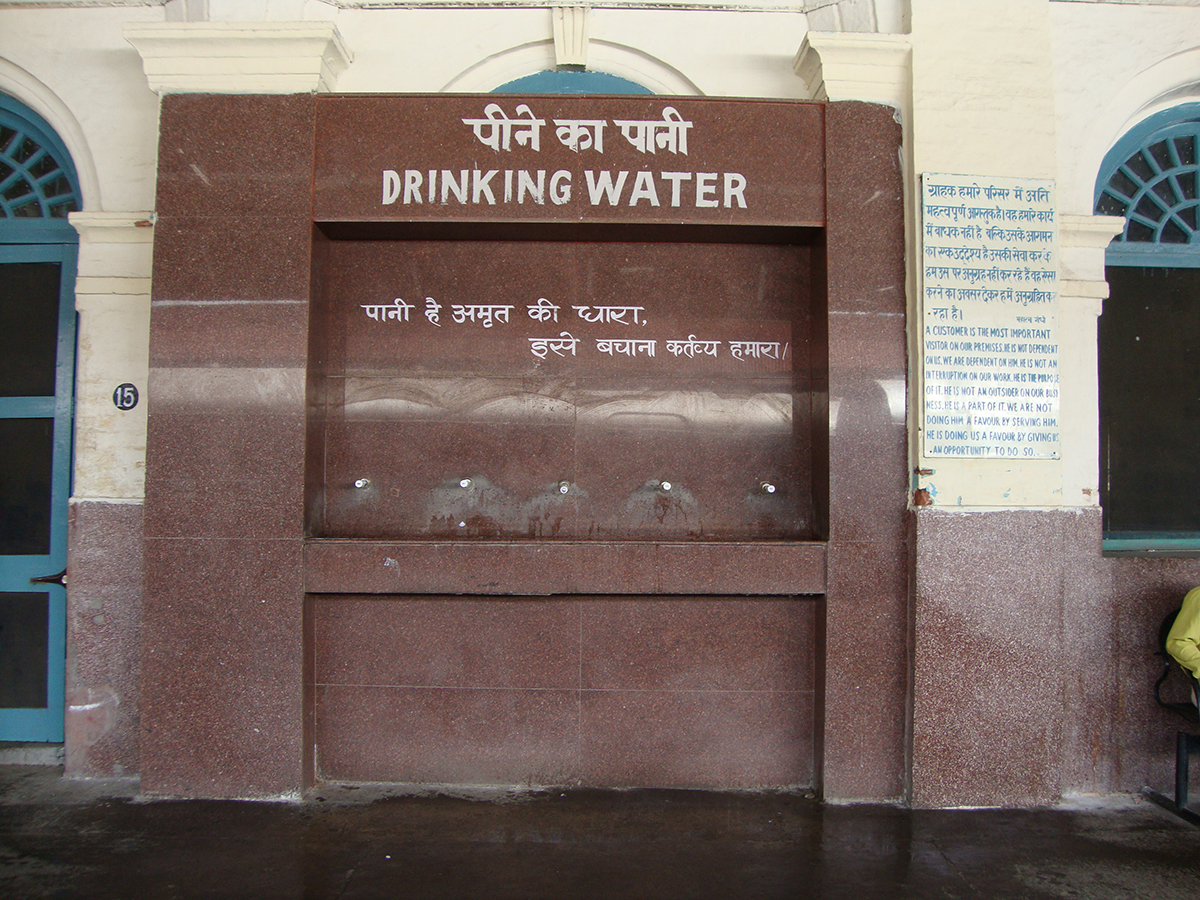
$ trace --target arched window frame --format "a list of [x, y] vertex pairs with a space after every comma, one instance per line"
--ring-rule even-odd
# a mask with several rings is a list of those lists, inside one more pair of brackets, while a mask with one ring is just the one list
[[493, 90], [492, 93], [531, 94], [599, 95], [653, 95], [652, 90], [625, 78], [601, 72], [574, 70], [544, 70], [509, 82]]
[[1108, 246], [1106, 265], [1200, 268], [1200, 109], [1200, 103], [1182, 105], [1147, 118], [1124, 135], [1104, 157], [1095, 189], [1094, 210], [1098, 215], [1118, 215], [1126, 218], [1126, 229]]
[[[13, 98], [0, 94], [0, 133], [5, 139], [0, 142], [0, 159], [5, 165], [0, 170], [0, 197], [15, 185], [24, 181], [34, 188], [34, 201], [38, 204], [40, 216], [12, 216], [13, 203], [6, 199], [0, 200], [0, 243], [60, 242], [77, 243], [77, 234], [67, 219], [67, 212], [82, 209], [82, 194], [77, 173], [68, 150], [49, 123]], [[45, 189], [60, 178], [65, 179], [70, 190], [48, 195]], [[18, 149], [27, 139], [37, 148], [22, 160], [18, 156]], [[53, 160], [47, 168], [46, 160]]]
[[[1125, 228], [1108, 246], [1105, 266], [1169, 270], [1200, 269], [1200, 103], [1182, 104], [1145, 119], [1120, 138], [1103, 159], [1096, 182], [1093, 207], [1096, 214], [1123, 216], [1126, 220]], [[1111, 487], [1113, 474], [1121, 472], [1121, 463], [1105, 458], [1110, 454], [1109, 433], [1113, 413], [1104, 392], [1107, 378], [1123, 378], [1121, 371], [1106, 369], [1107, 354], [1116, 353], [1106, 343], [1102, 316], [1099, 353], [1101, 396], [1101, 498], [1106, 509], [1103, 546], [1106, 551], [1145, 553], [1184, 553], [1190, 556], [1200, 551], [1200, 510], [1190, 528], [1167, 531], [1124, 531], [1110, 521], [1110, 507], [1116, 504]], [[1151, 454], [1160, 449], [1148, 435], [1146, 453]], [[1155, 405], [1152, 397], [1145, 397], [1145, 406]]]

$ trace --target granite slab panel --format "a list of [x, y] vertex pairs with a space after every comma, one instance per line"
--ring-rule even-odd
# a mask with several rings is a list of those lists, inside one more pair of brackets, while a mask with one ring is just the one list
[[1063, 647], [1064, 691], [1063, 742], [1060, 781], [1062, 793], [1106, 793], [1119, 783], [1122, 754], [1116, 752], [1118, 719], [1112, 712], [1121, 708], [1119, 666], [1097, 664], [1097, 660], [1118, 659], [1121, 640], [1119, 618], [1114, 604], [1113, 567], [1100, 557], [1102, 517], [1100, 509], [1066, 511], [1062, 517], [1064, 578], [1063, 617]]
[[[810, 537], [807, 247], [795, 245], [680, 243], [485, 241], [333, 241], [323, 321], [328, 323], [327, 466], [331, 479], [324, 497], [325, 520], [313, 530], [330, 537], [777, 538]], [[734, 341], [775, 340], [783, 359], [734, 356]], [[568, 334], [572, 347], [553, 352], [530, 342]], [[377, 499], [349, 488], [363, 477], [384, 492]], [[634, 338], [640, 343], [636, 353], [599, 348]], [[704, 341], [713, 353], [685, 351], [674, 341]], [[454, 491], [461, 478], [469, 476], [477, 489], [471, 497]], [[605, 309], [620, 311], [616, 319], [596, 318]], [[564, 481], [571, 487], [565, 498], [554, 495]], [[676, 488], [657, 491], [666, 480]]]
[[571, 689], [579, 685], [580, 602], [561, 599], [380, 598], [337, 595], [313, 597], [316, 685], [361, 685], [414, 688]]
[[241, 410], [196, 410], [191, 414], [177, 414], [158, 401], [150, 413], [147, 458], [145, 528], [148, 536], [181, 538], [226, 537], [300, 538], [303, 534], [304, 443], [305, 429], [301, 408], [284, 415], [246, 413]]
[[153, 322], [152, 365], [158, 369], [230, 368], [303, 369], [306, 363], [308, 335], [307, 304], [301, 300], [254, 299], [235, 302], [161, 301], [152, 303], [151, 314]]
[[782, 788], [812, 784], [812, 696], [805, 692], [587, 691], [581, 696], [581, 770], [584, 784], [601, 787], [668, 787], [718, 789]]
[[908, 597], [907, 548], [865, 543], [834, 542], [829, 545], [829, 586], [825, 604], [824, 739], [824, 788], [826, 797], [848, 800], [902, 800], [906, 793], [905, 751], [907, 735], [906, 703], [908, 695]]
[[1063, 715], [1062, 513], [1015, 511], [963, 515], [925, 509], [918, 511], [918, 555], [913, 688], [913, 804], [919, 806], [990, 805], [1032, 805], [1050, 803], [1059, 798]]
[[268, 797], [298, 794], [302, 784], [303, 598], [300, 587], [300, 540], [211, 540], [150, 538], [146, 542], [146, 590], [143, 627], [141, 789], [145, 794], [191, 797]]
[[[326, 435], [323, 536], [374, 538], [575, 538], [582, 486], [576, 474], [574, 436], [571, 425], [536, 422], [475, 422], [354, 419], [330, 422]], [[564, 496], [558, 486], [565, 481], [571, 487]], [[366, 478], [365, 488], [356, 484]]]
[[[202, 308], [212, 306], [211, 316], [228, 316], [230, 306], [243, 303], [262, 306], [308, 304], [312, 223], [305, 215], [266, 216], [261, 209], [239, 216], [161, 215], [156, 222], [152, 290], [156, 311], [166, 304], [194, 304]], [[290, 342], [307, 335], [303, 326], [297, 335], [288, 330], [276, 334], [264, 333], [265, 341], [256, 341], [245, 347], [228, 349], [252, 352], [264, 344], [271, 348], [280, 337]], [[152, 353], [157, 353], [157, 341], [164, 340], [170, 358], [173, 338], [181, 335], [158, 334], [162, 329], [152, 313]], [[215, 318], [201, 328], [213, 329]]]
[[317, 776], [321, 780], [335, 781], [526, 785], [578, 783], [579, 701], [575, 691], [511, 689], [430, 688], [327, 685], [316, 689]]
[[892, 108], [844, 101], [827, 106], [827, 222], [823, 244], [813, 250], [826, 264], [814, 287], [815, 304], [824, 301], [827, 331], [814, 340], [814, 406], [829, 405], [828, 456], [816, 441], [814, 492], [828, 460], [829, 574], [826, 600], [823, 717], [824, 721], [822, 775], [825, 797], [846, 800], [887, 800], [905, 797], [909, 605], [907, 525], [908, 469], [904, 390], [907, 374], [906, 309], [900, 127]]
[[161, 217], [179, 215], [237, 217], [268, 214], [280, 216], [310, 216], [314, 129], [314, 97], [310, 95], [167, 94], [162, 99], [160, 108], [157, 192], [156, 210]]
[[813, 535], [808, 464], [808, 420], [787, 423], [792, 427], [759, 430], [730, 423], [727, 429], [676, 428], [655, 423], [638, 424], [634, 415], [634, 424], [615, 427], [605, 424], [578, 426], [576, 449], [581, 484], [588, 493], [588, 503], [581, 509], [580, 538], [686, 540], [736, 540], [807, 539]]
[[[716, 222], [723, 224], [819, 223], [824, 219], [823, 106], [810, 103], [651, 97], [491, 96], [329, 96], [317, 96], [317, 151], [315, 171], [315, 216], [316, 220], [477, 219], [560, 221]], [[600, 136], [568, 147], [551, 121], [605, 120]], [[648, 148], [637, 122], [664, 122], [671, 118], [684, 123], [685, 146], [661, 129]], [[521, 191], [519, 174], [511, 175], [512, 189], [505, 188], [507, 172], [522, 173], [545, 190], [538, 200]], [[727, 189], [726, 173], [736, 174], [744, 184], [745, 208]], [[397, 171], [390, 203], [382, 178], [386, 170]], [[493, 124], [497, 116], [518, 117], [516, 127]], [[655, 172], [686, 172], [676, 183]], [[430, 197], [430, 170], [437, 170], [435, 199]], [[370, 141], [346, 139], [355, 134], [372, 136]], [[556, 172], [564, 172], [555, 191], [552, 183]], [[601, 174], [606, 174], [611, 191], [602, 188]]]
[[127, 777], [139, 771], [139, 730], [143, 585], [143, 504], [75, 501], [69, 509], [67, 653], [65, 736], [65, 773], [68, 777], [91, 778]]
[[829, 103], [826, 109], [826, 173], [827, 213], [826, 236], [830, 264], [828, 288], [831, 313], [847, 312], [903, 315], [906, 310], [904, 253], [903, 176], [900, 163], [901, 127], [894, 110], [886, 106], [856, 102]]
[[533, 542], [308, 540], [305, 547], [305, 585], [309, 593], [448, 594], [719, 594], [778, 595], [821, 594], [825, 588], [825, 544], [816, 543], [662, 544], [647, 542]]
[[813, 619], [815, 603], [808, 600], [751, 600], [739, 598], [681, 598], [663, 599], [592, 600], [580, 606], [580, 686], [586, 690], [784, 691], [811, 692], [813, 688]]

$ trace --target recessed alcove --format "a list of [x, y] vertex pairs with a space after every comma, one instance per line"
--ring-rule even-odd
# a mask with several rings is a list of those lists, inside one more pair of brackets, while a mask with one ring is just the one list
[[384, 226], [321, 224], [310, 326], [322, 365], [313, 375], [319, 425], [309, 429], [310, 456], [324, 477], [310, 479], [309, 532], [313, 537], [385, 540], [700, 541], [812, 540], [823, 530], [815, 515], [813, 472], [813, 246], [816, 228], [754, 229], [739, 242], [736, 228], [635, 225], [552, 229], [526, 225]]

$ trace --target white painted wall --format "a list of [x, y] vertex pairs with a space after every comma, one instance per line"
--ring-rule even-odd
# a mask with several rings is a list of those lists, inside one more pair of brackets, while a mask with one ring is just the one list
[[[1117, 224], [1071, 218], [1091, 216], [1094, 182], [1102, 157], [1125, 130], [1159, 109], [1200, 96], [1200, 11], [1195, 4], [1164, 7], [1143, 4], [1032, 0], [968, 3], [951, 0], [912, 0], [913, 81], [913, 166], [916, 174], [924, 171], [1056, 178], [1060, 219], [1060, 297], [1059, 316], [1062, 460], [1026, 462], [917, 459], [917, 465], [934, 472], [920, 483], [936, 491], [935, 504], [967, 508], [1038, 507], [1091, 507], [1099, 504], [1095, 325], [1108, 289], [1103, 282], [1103, 245]], [[918, 352], [915, 340], [911, 380], [915, 399], [920, 397]], [[914, 422], [920, 413], [914, 400]]]
[[150, 7], [65, 9], [0, 8], [0, 59], [6, 64], [3, 69], [16, 68], [58, 101], [80, 127], [83, 146], [70, 145], [71, 124], [56, 120], [57, 111], [40, 109], [32, 90], [0, 76], [0, 89], [35, 108], [64, 136], [79, 168], [94, 167], [100, 191], [85, 189], [85, 208], [92, 210], [146, 210], [153, 209], [157, 138], [157, 99], [146, 85], [139, 60], [120, 35], [125, 22], [161, 20], [163, 9]]
[[121, 413], [112, 403], [112, 391], [119, 383], [132, 382], [145, 392], [152, 229], [132, 227], [134, 221], [147, 221], [153, 209], [157, 143], [158, 99], [147, 87], [138, 57], [120, 35], [125, 22], [161, 19], [162, 8], [82, 9], [0, 8], [0, 89], [39, 112], [55, 129], [67, 145], [80, 176], [86, 225], [81, 231], [76, 307], [79, 312], [74, 499], [136, 501], [144, 495], [146, 405]]
[[1178, 103], [1200, 100], [1200, 7], [1081, 3], [1075, 0], [1051, 3], [1050, 16], [1056, 110], [1058, 115], [1059, 203], [1065, 213], [1090, 214], [1095, 181], [1102, 158], [1120, 136], [1147, 116]]
[[[71, 221], [80, 235], [76, 304], [79, 317], [76, 375], [75, 469], [74, 500], [137, 501], [143, 497], [146, 446], [149, 319], [153, 230], [148, 213], [83, 212], [71, 214]], [[119, 410], [112, 400], [116, 386], [128, 383], [135, 385], [141, 397], [133, 410]]]
[[[925, 172], [988, 176], [1056, 177], [1057, 171], [1052, 67], [1047, 0], [1016, 0], [963, 3], [958, 0], [913, 0], [911, 17], [912, 65], [912, 157], [915, 175]], [[959, 508], [1049, 507], [1062, 505], [1063, 469], [1075, 460], [1017, 460], [917, 459], [917, 467], [932, 473], [919, 482], [932, 495], [935, 505]], [[920, 324], [925, 319], [918, 299], [909, 323], [913, 337], [910, 371], [914, 422], [921, 422]], [[920, 263], [910, 242], [909, 269], [917, 277], [914, 296], [920, 298]], [[920, 434], [913, 428], [914, 455], [920, 451]], [[910, 201], [909, 224], [916, 228], [916, 212]], [[1068, 428], [1069, 412], [1064, 399], [1063, 428]]]

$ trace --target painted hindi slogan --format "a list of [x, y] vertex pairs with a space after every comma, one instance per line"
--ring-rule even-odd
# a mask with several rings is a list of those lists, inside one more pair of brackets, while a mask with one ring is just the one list
[[923, 451], [924, 457], [1055, 459], [1060, 453], [1057, 294], [1057, 230], [1053, 181], [924, 173], [922, 180], [923, 313], [921, 345], [924, 384]]
[[[556, 334], [526, 338], [530, 355], [544, 361], [551, 355], [566, 358], [588, 353], [615, 358], [619, 356], [652, 358], [663, 352], [675, 358], [718, 357], [724, 354], [735, 360], [790, 360], [791, 354], [790, 341], [701, 339], [694, 333], [666, 340], [640, 337], [581, 337], [569, 330], [561, 330]], [[404, 324], [419, 322], [422, 316], [426, 324], [436, 327], [473, 325], [486, 330], [513, 324], [515, 304], [457, 304], [440, 302], [433, 297], [425, 297], [423, 307], [397, 297], [389, 303], [359, 304], [364, 316], [374, 322]], [[568, 310], [544, 297], [524, 305], [524, 313], [532, 322], [553, 325], [571, 323], [575, 330], [597, 324], [644, 326], [648, 324], [645, 307], [638, 305], [570, 305]]]

